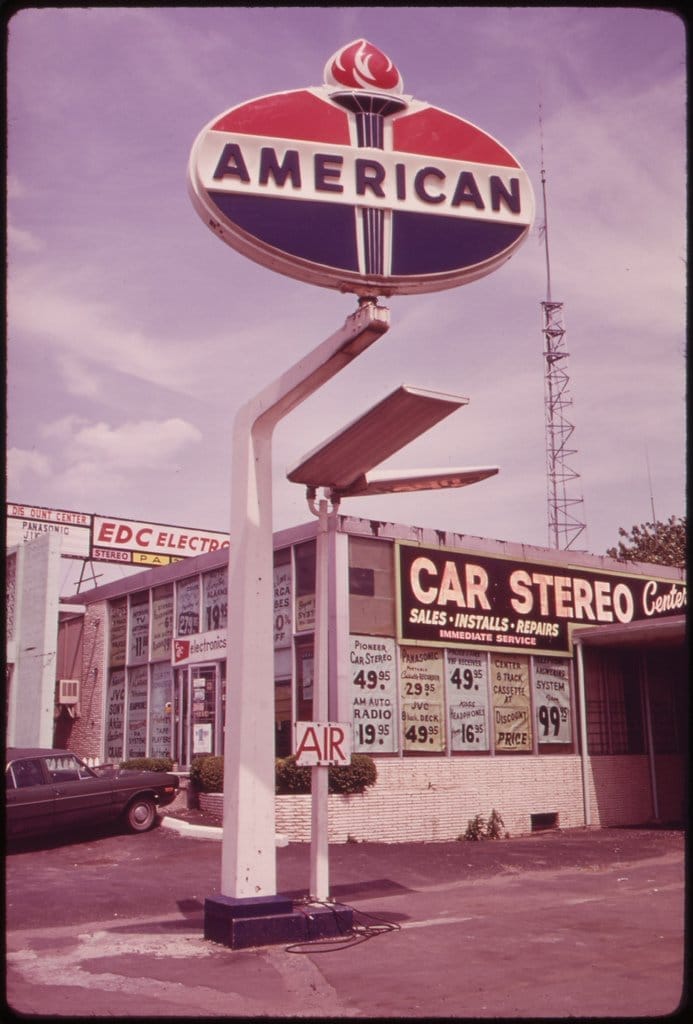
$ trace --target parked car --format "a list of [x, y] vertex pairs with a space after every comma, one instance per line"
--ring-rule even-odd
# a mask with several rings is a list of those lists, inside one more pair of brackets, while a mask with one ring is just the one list
[[8, 839], [57, 832], [70, 827], [96, 825], [121, 820], [132, 832], [143, 832], [151, 828], [157, 820], [157, 808], [168, 805], [174, 800], [179, 788], [179, 777], [171, 773], [120, 769], [114, 766], [109, 769], [92, 769], [73, 753], [66, 750], [30, 748], [8, 748], [6, 752], [6, 833]]

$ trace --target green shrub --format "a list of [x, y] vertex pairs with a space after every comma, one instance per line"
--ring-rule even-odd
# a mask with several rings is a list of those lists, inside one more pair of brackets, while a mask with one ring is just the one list
[[136, 757], [124, 761], [120, 763], [120, 768], [123, 769], [141, 771], [170, 772], [173, 767], [173, 760], [165, 757]]
[[375, 762], [371, 756], [361, 753], [354, 753], [348, 766], [329, 766], [329, 791], [333, 793], [350, 794], [363, 792], [368, 788], [374, 785], [377, 779], [377, 771]]
[[[377, 770], [373, 758], [366, 754], [352, 754], [351, 764], [344, 766], [328, 766], [328, 785], [330, 793], [347, 794], [363, 793], [366, 788], [375, 784], [377, 777]], [[292, 794], [310, 794], [312, 773], [310, 766], [297, 766], [295, 754], [275, 760], [276, 793], [281, 795]]]
[[486, 831], [486, 836], [488, 839], [497, 840], [503, 838], [504, 823], [502, 818], [495, 808], [494, 808], [487, 824]]
[[[351, 764], [347, 766], [330, 766], [328, 770], [329, 792], [342, 794], [361, 793], [376, 782], [377, 774], [375, 762], [368, 754], [353, 754]], [[295, 754], [287, 757], [275, 759], [275, 793], [280, 794], [310, 794], [312, 774], [311, 767], [297, 766]], [[193, 759], [190, 771], [191, 782], [202, 792], [223, 792], [224, 760], [222, 756], [205, 755]]]
[[[481, 815], [477, 814], [473, 819], [469, 819], [466, 831], [463, 835], [458, 836], [458, 840], [479, 841], [487, 839], [496, 840], [503, 838], [504, 823], [502, 818], [495, 808], [494, 808], [488, 821]], [[506, 831], [505, 838], [510, 837]]]
[[223, 791], [224, 763], [223, 756], [205, 755], [194, 758], [191, 764], [190, 777], [193, 784], [201, 791], [207, 793], [218, 793]]
[[311, 792], [311, 768], [297, 765], [295, 755], [290, 755], [284, 758], [275, 758], [275, 793], [280, 794], [305, 794]]
[[469, 820], [466, 831], [463, 838], [468, 841], [479, 841], [485, 838], [485, 833], [486, 823], [484, 817], [478, 814], [474, 818]]

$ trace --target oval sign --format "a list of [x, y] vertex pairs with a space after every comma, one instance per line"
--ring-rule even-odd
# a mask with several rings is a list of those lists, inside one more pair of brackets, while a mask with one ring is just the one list
[[209, 228], [238, 252], [266, 267], [308, 283], [369, 296], [431, 292], [461, 285], [489, 274], [509, 259], [529, 234], [534, 215], [534, 195], [528, 176], [513, 155], [491, 136], [462, 118], [402, 94], [402, 77], [387, 56], [364, 40], [357, 40], [338, 51], [325, 65], [325, 85], [271, 94], [235, 106], [211, 121], [198, 136], [191, 151], [188, 181], [193, 204]]

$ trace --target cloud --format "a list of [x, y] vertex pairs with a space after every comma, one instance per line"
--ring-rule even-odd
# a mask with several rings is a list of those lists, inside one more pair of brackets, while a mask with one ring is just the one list
[[[106, 496], [100, 499], [111, 503], [124, 485], [131, 487], [138, 478], [144, 487], [146, 481], [154, 488], [159, 476], [168, 479], [180, 472], [185, 460], [189, 459], [189, 449], [199, 444], [203, 434], [192, 424], [178, 417], [161, 420], [146, 420], [126, 422], [116, 427], [102, 421], [93, 423], [77, 415], [70, 415], [44, 425], [40, 432], [44, 451], [11, 448], [8, 453], [8, 481], [10, 490], [19, 496], [39, 494], [39, 499], [53, 505], [62, 503], [66, 507], [93, 507], [96, 500], [94, 494]], [[41, 498], [43, 492], [54, 497]]]
[[82, 427], [76, 432], [73, 442], [77, 458], [104, 460], [112, 469], [127, 468], [131, 471], [152, 468], [157, 468], [175, 458], [182, 449], [201, 440], [202, 436], [199, 430], [191, 424], [181, 418], [171, 418], [164, 421], [145, 420], [125, 423], [115, 428], [104, 422]]
[[49, 459], [45, 454], [32, 450], [26, 450], [13, 447], [7, 451], [7, 474], [14, 487], [21, 488], [26, 480], [28, 484], [35, 477], [48, 478], [51, 473], [51, 464]]

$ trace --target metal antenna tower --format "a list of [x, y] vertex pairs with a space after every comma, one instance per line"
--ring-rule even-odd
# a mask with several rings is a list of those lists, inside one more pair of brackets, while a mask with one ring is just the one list
[[549, 243], [544, 155], [542, 109], [539, 105], [539, 117], [541, 148], [541, 178], [544, 220], [542, 230], [545, 248], [547, 286], [546, 299], [542, 302], [545, 370], [544, 385], [548, 529], [548, 545], [557, 549], [568, 549], [586, 529], [586, 524], [580, 518], [583, 496], [575, 496], [579, 474], [569, 466], [569, 459], [578, 452], [570, 444], [575, 428], [568, 418], [567, 411], [572, 404], [567, 366], [568, 352], [565, 346], [565, 330], [563, 320], [563, 303], [552, 300], [549, 249]]

